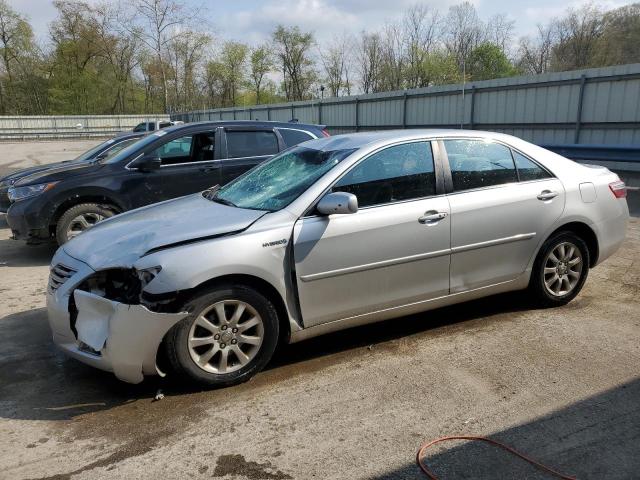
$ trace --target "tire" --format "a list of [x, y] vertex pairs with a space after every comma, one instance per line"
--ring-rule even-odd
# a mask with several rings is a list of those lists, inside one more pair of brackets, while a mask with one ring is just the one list
[[[266, 366], [273, 354], [277, 345], [279, 336], [279, 322], [276, 310], [272, 302], [260, 293], [251, 288], [238, 285], [221, 285], [212, 290], [197, 295], [185, 303], [185, 309], [189, 314], [169, 331], [163, 342], [170, 368], [177, 376], [200, 384], [217, 387], [226, 387], [247, 381]], [[244, 305], [241, 315], [234, 321], [240, 305]], [[225, 316], [226, 321], [221, 320], [221, 315]], [[245, 359], [239, 354], [238, 349], [243, 354]], [[258, 338], [262, 339], [256, 344]], [[207, 323], [203, 322], [203, 316]], [[244, 342], [250, 339], [250, 343]]]
[[78, 234], [90, 228], [100, 221], [115, 215], [115, 211], [95, 203], [84, 203], [72, 207], [65, 211], [58, 220], [56, 227], [55, 234], [58, 245], [62, 245]]
[[[548, 238], [542, 246], [534, 263], [529, 286], [530, 292], [541, 306], [548, 307], [565, 305], [575, 298], [583, 287], [588, 275], [590, 261], [589, 250], [584, 240], [572, 232], [568, 231], [561, 231]], [[561, 256], [564, 250], [564, 257]]]

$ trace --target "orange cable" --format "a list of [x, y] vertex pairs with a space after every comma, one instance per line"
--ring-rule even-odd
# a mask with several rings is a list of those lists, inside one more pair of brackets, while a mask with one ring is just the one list
[[485, 442], [503, 449], [533, 465], [538, 468], [564, 480], [578, 480], [574, 477], [562, 474], [530, 458], [510, 447], [497, 441], [485, 437], [473, 436], [446, 436], [423, 444], [418, 451], [416, 457], [417, 464], [424, 473], [432, 480], [438, 480], [434, 473], [424, 464], [422, 459], [426, 450], [433, 445], [444, 441], [455, 440], [459, 440], [480, 441]]

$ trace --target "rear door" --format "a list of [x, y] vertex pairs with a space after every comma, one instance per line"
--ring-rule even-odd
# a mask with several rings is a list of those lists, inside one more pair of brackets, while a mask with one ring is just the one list
[[447, 154], [450, 171], [448, 196], [451, 210], [451, 294], [513, 280], [523, 273], [538, 244], [563, 212], [565, 196], [561, 182], [531, 159], [503, 144], [476, 139], [446, 139], [442, 143]]
[[219, 133], [217, 128], [210, 128], [205, 130], [200, 130], [169, 139], [163, 144], [154, 150], [151, 155], [161, 158], [161, 167], [159, 171], [153, 173], [162, 176], [164, 198], [172, 198], [198, 192], [220, 183], [221, 167], [219, 159]]
[[227, 183], [262, 162], [270, 158], [284, 148], [284, 144], [279, 136], [273, 128], [250, 127], [246, 126], [238, 127], [224, 127], [222, 156], [223, 154], [221, 177], [221, 184]]

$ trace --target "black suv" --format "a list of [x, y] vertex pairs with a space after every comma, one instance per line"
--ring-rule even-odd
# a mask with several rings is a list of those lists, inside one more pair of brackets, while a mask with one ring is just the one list
[[8, 190], [12, 203], [6, 216], [14, 238], [36, 243], [54, 237], [60, 245], [103, 219], [118, 213], [160, 201], [204, 190], [216, 184], [223, 185], [280, 151], [304, 141], [329, 135], [324, 126], [292, 123], [245, 121], [221, 121], [184, 124], [157, 131], [146, 136], [107, 160], [76, 164], [45, 171], [22, 178]]
[[66, 160], [59, 162], [35, 166], [19, 170], [0, 178], [0, 213], [6, 213], [11, 203], [8, 194], [9, 189], [18, 181], [25, 177], [48, 170], [50, 171], [61, 167], [65, 169], [74, 164], [85, 162], [100, 161], [114, 155], [124, 148], [141, 138], [145, 134], [141, 133], [125, 133], [99, 144], [83, 153], [72, 160]]

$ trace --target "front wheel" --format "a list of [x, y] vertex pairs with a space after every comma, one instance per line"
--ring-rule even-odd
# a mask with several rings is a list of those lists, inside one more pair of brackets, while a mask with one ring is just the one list
[[99, 222], [114, 215], [114, 211], [95, 203], [83, 203], [72, 207], [65, 211], [58, 220], [56, 227], [56, 240], [58, 245], [62, 245], [81, 233], [92, 227]]
[[590, 262], [589, 251], [585, 242], [572, 232], [561, 232], [549, 238], [543, 245], [534, 264], [530, 284], [530, 290], [543, 306], [565, 305], [578, 295], [587, 278]]
[[279, 334], [279, 324], [276, 310], [272, 303], [260, 293], [248, 287], [240, 286], [224, 286], [196, 296], [186, 303], [185, 308], [189, 315], [175, 326], [167, 335], [165, 345], [168, 360], [174, 372], [195, 382], [215, 386], [228, 386], [247, 381], [267, 364], [275, 350]]

